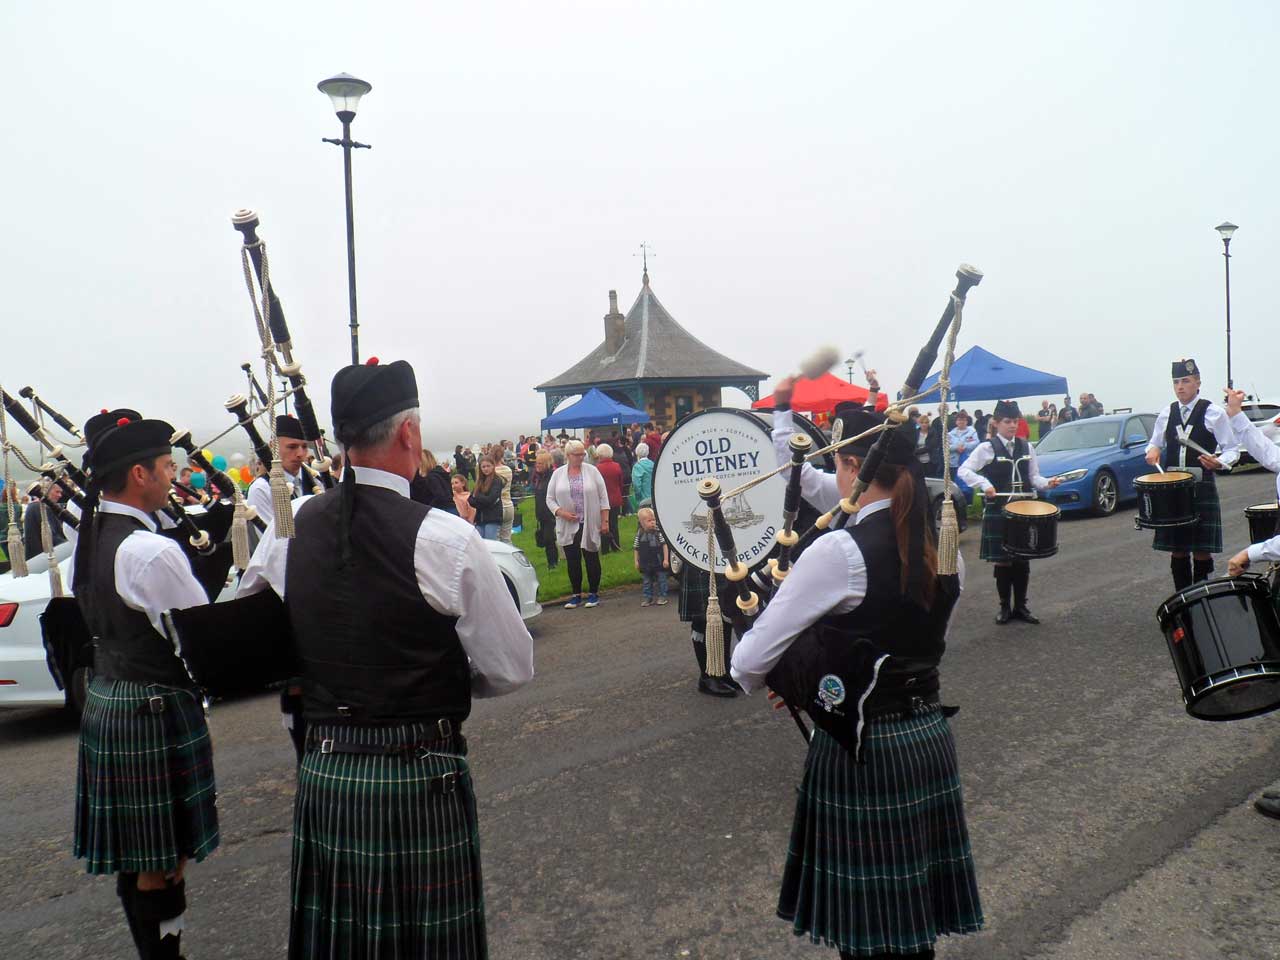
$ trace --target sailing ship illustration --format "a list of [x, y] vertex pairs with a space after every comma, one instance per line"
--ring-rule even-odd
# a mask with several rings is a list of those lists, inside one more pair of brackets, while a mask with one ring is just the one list
[[[729, 525], [734, 528], [746, 528], [760, 523], [766, 520], [765, 516], [755, 512], [743, 494], [723, 505], [722, 512]], [[705, 505], [699, 504], [691, 513], [688, 520], [684, 521], [684, 525], [691, 533], [708, 532], [709, 518]]]

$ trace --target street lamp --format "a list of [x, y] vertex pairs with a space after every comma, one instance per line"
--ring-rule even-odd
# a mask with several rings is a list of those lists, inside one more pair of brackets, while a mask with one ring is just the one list
[[370, 145], [353, 141], [350, 135], [350, 126], [355, 117], [360, 98], [372, 89], [371, 84], [345, 73], [341, 73], [322, 81], [317, 85], [319, 90], [329, 96], [342, 126], [342, 139], [322, 138], [324, 142], [342, 147], [344, 156], [344, 169], [351, 348], [351, 364], [359, 364], [357, 305], [355, 269], [351, 152], [353, 148], [370, 148]]
[[852, 385], [853, 375], [853, 371], [856, 361], [854, 358], [848, 358], [845, 362], [847, 369], [848, 382]]
[[1230, 279], [1229, 264], [1230, 259], [1229, 246], [1232, 236], [1238, 227], [1227, 220], [1215, 228], [1222, 238], [1224, 249], [1226, 308], [1227, 386], [1233, 388], [1231, 368]]

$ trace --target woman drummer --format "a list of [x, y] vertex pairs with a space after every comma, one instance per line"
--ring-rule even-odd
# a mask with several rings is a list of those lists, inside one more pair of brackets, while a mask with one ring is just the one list
[[[963, 807], [954, 742], [938, 699], [938, 672], [950, 611], [958, 593], [959, 577], [939, 578], [929, 519], [929, 502], [909, 429], [894, 431], [884, 464], [858, 502], [859, 509], [846, 527], [823, 534], [808, 548], [733, 653], [731, 675], [747, 692], [760, 687], [800, 632], [812, 627], [824, 633], [824, 644], [843, 653], [872, 651], [874, 667], [824, 678], [823, 689], [848, 727], [840, 737], [819, 728], [813, 733], [796, 808], [777, 911], [798, 933], [839, 949], [841, 957], [931, 958], [938, 935], [978, 931], [983, 921]], [[842, 496], [848, 496], [871, 440], [842, 449], [836, 474]], [[850, 437], [878, 423], [878, 414], [851, 409], [838, 417], [840, 434]], [[856, 740], [853, 751], [841, 745]]]
[[1032, 625], [1040, 623], [1027, 606], [1030, 566], [1028, 560], [1015, 558], [1005, 551], [1003, 507], [1007, 501], [997, 495], [1013, 492], [1015, 476], [1019, 481], [1019, 489], [1029, 493], [1033, 490], [1040, 492], [1059, 486], [1061, 479], [1046, 480], [1040, 473], [1034, 448], [1025, 440], [1016, 436], [1021, 414], [1016, 401], [997, 401], [991, 421], [995, 428], [991, 438], [978, 444], [958, 469], [958, 479], [971, 488], [981, 489], [985, 499], [981, 531], [980, 559], [993, 563], [1000, 606], [995, 621], [999, 625], [1007, 624], [1012, 616]]

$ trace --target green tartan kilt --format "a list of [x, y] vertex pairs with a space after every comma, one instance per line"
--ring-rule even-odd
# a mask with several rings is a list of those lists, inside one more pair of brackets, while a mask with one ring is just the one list
[[1004, 500], [999, 500], [984, 506], [981, 527], [981, 535], [979, 559], [984, 561], [999, 562], [1013, 561], [1015, 559], [1004, 550], [1004, 539], [1005, 522], [1003, 514]]
[[403, 958], [486, 958], [487, 952], [477, 813], [467, 760], [459, 758], [383, 756], [321, 752], [313, 745], [328, 737], [364, 744], [425, 745], [433, 752], [460, 754], [466, 750], [424, 724], [407, 724], [385, 727], [343, 727], [316, 724], [309, 732], [311, 747], [305, 755], [298, 774], [291, 881], [290, 958], [342, 957], [346, 960], [387, 960]]
[[814, 732], [798, 797], [778, 907], [779, 916], [792, 922], [794, 933], [856, 955], [921, 952], [932, 948], [939, 935], [976, 932], [983, 920], [961, 793], [954, 742], [947, 720], [936, 706], [919, 712], [898, 714], [870, 722], [864, 736], [862, 764], [821, 729]]
[[[175, 870], [181, 857], [201, 861], [220, 844], [211, 743], [201, 703], [194, 692], [94, 676], [90, 683], [80, 731], [73, 855], [85, 859], [89, 874]], [[163, 711], [151, 713], [148, 700], [156, 695], [163, 699]]]
[[694, 619], [704, 619], [709, 596], [709, 574], [686, 561], [680, 576], [680, 587], [678, 605], [678, 614], [681, 621], [688, 622]]
[[1195, 486], [1195, 506], [1198, 517], [1197, 523], [1179, 527], [1158, 528], [1154, 532], [1153, 549], [1168, 552], [1196, 552], [1219, 553], [1224, 551], [1220, 503], [1215, 481], [1201, 481]]

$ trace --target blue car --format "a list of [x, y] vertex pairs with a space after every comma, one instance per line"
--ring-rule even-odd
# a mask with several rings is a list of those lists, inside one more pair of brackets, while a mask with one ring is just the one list
[[1113, 514], [1121, 503], [1137, 499], [1133, 480], [1152, 471], [1145, 461], [1145, 453], [1156, 418], [1156, 414], [1128, 413], [1101, 416], [1060, 425], [1035, 446], [1040, 472], [1046, 479], [1063, 476], [1062, 484], [1042, 495], [1065, 511], [1086, 510], [1102, 516]]

